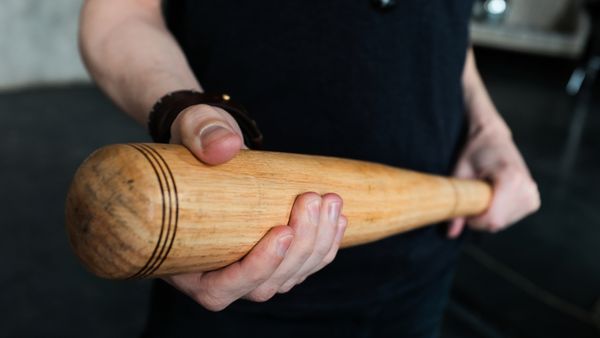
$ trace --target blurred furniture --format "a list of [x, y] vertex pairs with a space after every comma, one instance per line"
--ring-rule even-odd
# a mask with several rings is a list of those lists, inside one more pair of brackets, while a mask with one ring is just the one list
[[559, 175], [564, 179], [568, 178], [574, 164], [592, 99], [591, 93], [600, 65], [600, 51], [598, 47], [597, 19], [598, 15], [594, 15], [600, 1], [566, 0], [476, 0], [471, 26], [471, 38], [474, 45], [537, 54], [545, 56], [572, 59], [577, 65], [566, 86], [566, 93], [573, 97], [573, 107], [561, 161]]
[[[578, 58], [584, 52], [590, 31], [590, 17], [583, 9], [580, 0], [477, 0], [474, 9], [474, 18], [471, 25], [471, 41], [476, 45], [551, 56]], [[501, 9], [500, 5], [493, 5], [503, 3], [507, 6], [502, 13], [496, 13], [496, 18], [493, 11]]]

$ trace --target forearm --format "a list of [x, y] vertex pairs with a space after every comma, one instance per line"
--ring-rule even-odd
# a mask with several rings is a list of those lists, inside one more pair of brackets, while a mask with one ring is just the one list
[[166, 93], [181, 89], [202, 89], [194, 76], [180, 47], [167, 29], [163, 19], [160, 7], [160, 0], [135, 1], [131, 0], [87, 0], [82, 10], [80, 28], [80, 48], [83, 59], [92, 77], [114, 102], [122, 109], [141, 123], [146, 124], [148, 113], [155, 102]]
[[466, 113], [469, 120], [470, 130], [472, 132], [483, 129], [492, 130], [496, 132], [508, 133], [510, 136], [510, 130], [496, 109], [488, 93], [477, 69], [474, 54], [472, 48], [468, 48], [462, 79], [464, 98]]
[[[494, 105], [477, 70], [472, 49], [468, 50], [462, 79], [466, 112], [469, 122], [469, 136], [455, 167], [453, 175], [460, 178], [481, 178], [492, 182], [494, 192], [492, 200], [486, 212], [481, 215], [471, 218], [467, 221], [471, 228], [495, 232], [505, 228], [539, 208], [540, 204], [539, 193], [526, 165], [512, 138], [511, 132]], [[466, 223], [465, 218], [459, 218], [452, 221], [448, 230], [448, 236], [452, 238], [458, 237]]]

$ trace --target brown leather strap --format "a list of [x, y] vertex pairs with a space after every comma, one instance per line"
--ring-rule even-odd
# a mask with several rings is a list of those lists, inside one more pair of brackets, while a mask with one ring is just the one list
[[181, 111], [190, 106], [198, 104], [205, 104], [221, 108], [228, 112], [237, 122], [243, 134], [245, 144], [251, 148], [256, 149], [262, 149], [263, 136], [254, 120], [248, 114], [245, 108], [241, 105], [232, 101], [228, 94], [217, 94], [203, 93], [191, 90], [180, 90], [168, 94], [161, 98], [154, 106], [149, 116], [148, 127], [151, 136], [154, 141], [158, 143], [169, 143], [171, 136], [170, 128], [172, 124]]

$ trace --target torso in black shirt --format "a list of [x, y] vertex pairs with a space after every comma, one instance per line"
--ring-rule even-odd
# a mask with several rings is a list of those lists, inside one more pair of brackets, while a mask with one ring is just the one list
[[[460, 147], [465, 124], [462, 99], [461, 76], [468, 43], [468, 21], [472, 0], [397, 0], [394, 8], [385, 12], [373, 8], [370, 0], [255, 0], [179, 0], [167, 2], [166, 13], [168, 25], [182, 47], [193, 70], [206, 91], [227, 93], [247, 108], [262, 130], [267, 150], [329, 155], [372, 161], [437, 174], [449, 174]], [[330, 308], [375, 302], [395, 294], [417, 294], [412, 291], [452, 268], [457, 248], [456, 242], [447, 240], [438, 227], [428, 227], [371, 244], [340, 251], [333, 263], [287, 293], [262, 304], [240, 301], [233, 306], [253, 311], [268, 311]]]

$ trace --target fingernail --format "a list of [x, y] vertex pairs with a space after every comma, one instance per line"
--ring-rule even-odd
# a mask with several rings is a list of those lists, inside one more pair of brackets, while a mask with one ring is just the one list
[[328, 215], [329, 221], [335, 224], [338, 222], [339, 215], [340, 211], [340, 202], [332, 202], [329, 204], [328, 211]]
[[310, 220], [313, 224], [318, 224], [319, 222], [320, 207], [321, 201], [318, 199], [311, 201], [307, 206], [309, 214]]
[[212, 123], [202, 128], [199, 134], [201, 145], [203, 147], [207, 147], [212, 143], [232, 133], [231, 131], [223, 126], [217, 123]]
[[290, 246], [293, 239], [293, 235], [289, 234], [291, 235], [286, 235], [279, 238], [277, 242], [277, 255], [281, 257], [285, 256]]

